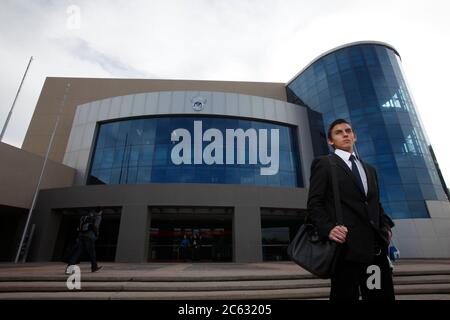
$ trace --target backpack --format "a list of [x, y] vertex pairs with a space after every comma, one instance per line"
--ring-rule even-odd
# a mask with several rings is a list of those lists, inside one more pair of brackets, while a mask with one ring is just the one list
[[79, 231], [82, 232], [89, 232], [87, 231], [93, 230], [93, 217], [88, 215], [87, 215], [80, 217]]

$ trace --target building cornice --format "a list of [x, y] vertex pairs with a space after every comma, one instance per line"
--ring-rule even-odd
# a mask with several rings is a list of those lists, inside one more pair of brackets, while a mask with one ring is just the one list
[[359, 41], [345, 44], [331, 49], [320, 55], [314, 59], [308, 64], [299, 72], [286, 83], [286, 87], [301, 74], [313, 64], [324, 57], [332, 53], [348, 47], [367, 44], [379, 45], [384, 46], [394, 51], [399, 57], [401, 60], [401, 57], [399, 53], [396, 49], [396, 48], [389, 44], [384, 42], [378, 41], [373, 41], [367, 40], [365, 41]]

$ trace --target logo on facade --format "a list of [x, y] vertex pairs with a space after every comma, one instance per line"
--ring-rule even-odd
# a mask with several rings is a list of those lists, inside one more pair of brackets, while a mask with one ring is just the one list
[[193, 110], [197, 111], [201, 111], [203, 110], [205, 106], [207, 101], [205, 98], [198, 96], [191, 99], [191, 101]]

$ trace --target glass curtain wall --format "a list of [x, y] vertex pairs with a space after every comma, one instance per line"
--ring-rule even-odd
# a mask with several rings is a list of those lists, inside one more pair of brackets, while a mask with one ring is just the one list
[[383, 207], [394, 218], [429, 218], [425, 200], [447, 200], [441, 181], [429, 150], [429, 145], [401, 69], [401, 61], [399, 55], [390, 47], [377, 44], [359, 44], [339, 49], [319, 58], [290, 83], [287, 88], [289, 102], [302, 101], [313, 110], [321, 113], [323, 118], [323, 128], [325, 133], [332, 121], [340, 117], [350, 121], [357, 135], [356, 150], [363, 160], [376, 167], [378, 173]]
[[[267, 122], [233, 118], [201, 117], [177, 117], [176, 116], [125, 120], [100, 124], [94, 151], [92, 158], [88, 184], [134, 184], [157, 183], [205, 183], [228, 184], [248, 184], [293, 187], [303, 187], [303, 181], [301, 175], [299, 154], [295, 128]], [[249, 135], [242, 139], [241, 145], [235, 137], [230, 147], [226, 146], [228, 142], [226, 129], [240, 130]], [[183, 158], [188, 161], [181, 163], [174, 162], [173, 149], [180, 143], [186, 143], [186, 148], [176, 154], [176, 158]], [[272, 151], [272, 130], [278, 130], [279, 147]], [[216, 137], [208, 139], [201, 136], [209, 129], [215, 129]], [[272, 166], [277, 170], [273, 174], [262, 174], [262, 169]], [[208, 164], [204, 154], [211, 154], [217, 161]], [[174, 135], [180, 134], [180, 128], [191, 137], [186, 141], [186, 134], [174, 140]], [[195, 122], [201, 123], [200, 137], [196, 137]], [[196, 163], [196, 150], [200, 151], [200, 161]], [[274, 151], [280, 155], [275, 165]], [[244, 155], [242, 163], [237, 162], [239, 155]], [[233, 154], [232, 161], [228, 161], [229, 153]], [[252, 151], [256, 157], [251, 161]], [[261, 159], [261, 154], [268, 157]], [[215, 147], [211, 148], [213, 142]]]

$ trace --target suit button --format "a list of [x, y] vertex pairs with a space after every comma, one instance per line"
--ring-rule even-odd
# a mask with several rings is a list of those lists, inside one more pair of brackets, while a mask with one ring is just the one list
[[366, 201], [363, 203], [367, 206], [368, 206], [368, 202]]
[[374, 221], [370, 220], [370, 223], [371, 225], [375, 225]]

